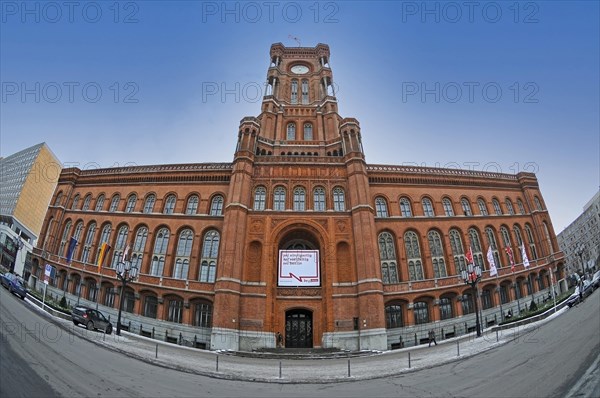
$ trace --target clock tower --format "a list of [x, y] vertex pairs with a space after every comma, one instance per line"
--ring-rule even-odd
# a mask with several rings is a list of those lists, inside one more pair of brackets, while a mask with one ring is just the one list
[[[287, 47], [277, 42], [272, 46], [260, 116], [241, 119], [224, 215], [222, 244], [219, 250], [222, 258], [215, 283], [214, 316], [211, 343], [213, 349], [250, 349], [270, 346], [279, 332], [283, 335], [285, 347], [336, 347], [350, 349], [385, 349], [387, 345], [381, 272], [377, 256], [378, 251], [374, 213], [358, 120], [340, 117], [329, 59], [329, 47], [323, 43], [313, 47]], [[301, 276], [295, 275], [292, 288], [283, 279], [279, 253], [287, 250], [305, 250], [318, 253], [318, 282], [305, 286]]]

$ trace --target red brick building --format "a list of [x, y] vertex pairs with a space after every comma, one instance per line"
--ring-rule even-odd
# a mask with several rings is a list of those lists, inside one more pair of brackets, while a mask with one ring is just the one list
[[[386, 349], [394, 345], [405, 329], [416, 332], [451, 322], [473, 323], [473, 294], [459, 276], [471, 246], [475, 263], [483, 266], [479, 303], [487, 313], [528, 295], [547, 291], [552, 271], [555, 282], [562, 278], [564, 261], [535, 174], [525, 173], [514, 175], [463, 170], [367, 164], [361, 142], [361, 129], [358, 120], [339, 116], [329, 61], [329, 46], [320, 44], [313, 48], [289, 48], [276, 43], [271, 46], [266, 91], [259, 117], [242, 118], [233, 163], [141, 166], [94, 170], [64, 169], [45, 219], [35, 261], [38, 277], [43, 277], [42, 263], [57, 268], [52, 285], [68, 293], [115, 309], [123, 299], [125, 312], [139, 318], [162, 320], [176, 333], [178, 328], [206, 330], [211, 349], [245, 349], [275, 346], [275, 333], [281, 332], [285, 347], [335, 347], [353, 349]], [[279, 258], [280, 250], [305, 250], [316, 255], [316, 278], [292, 275]], [[140, 270], [140, 275], [120, 297], [114, 267], [124, 257]], [[96, 266], [99, 247], [106, 241], [112, 248], [101, 269]], [[499, 267], [499, 277], [489, 277], [488, 247]], [[79, 241], [70, 264], [65, 261], [71, 236]], [[525, 248], [531, 266], [524, 269], [521, 246]], [[507, 247], [511, 249], [516, 268], [512, 272]]]

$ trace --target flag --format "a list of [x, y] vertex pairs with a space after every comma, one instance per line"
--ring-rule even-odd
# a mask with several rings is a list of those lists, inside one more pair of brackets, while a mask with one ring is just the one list
[[98, 268], [101, 268], [105, 257], [110, 250], [111, 246], [106, 243], [102, 243], [101, 248], [99, 252], [97, 260], [97, 264]]
[[529, 267], [529, 261], [526, 252], [524, 244], [523, 243], [521, 248], [522, 250], [523, 264], [526, 269], [527, 268]]
[[67, 253], [66, 259], [67, 263], [69, 263], [73, 260], [72, 259], [76, 246], [78, 243], [77, 239], [75, 237], [71, 237], [70, 240]]
[[469, 249], [466, 254], [467, 263], [469, 264], [473, 264], [474, 263], [473, 256], [472, 248], [470, 246]]
[[125, 262], [126, 258], [127, 255], [130, 249], [130, 245], [127, 245], [126, 249], [124, 250], [122, 258], [122, 262]]
[[490, 276], [493, 276], [498, 274], [491, 246], [489, 246], [487, 253], [487, 258], [489, 263], [490, 269]]
[[509, 258], [511, 266], [511, 272], [514, 272], [515, 270], [515, 264], [513, 256], [512, 250], [509, 246], [505, 247], [505, 251], [507, 254]]

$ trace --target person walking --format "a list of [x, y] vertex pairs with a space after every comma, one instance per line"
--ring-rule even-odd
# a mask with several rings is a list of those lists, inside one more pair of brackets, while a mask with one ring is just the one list
[[437, 344], [434, 330], [432, 328], [429, 332], [428, 336], [429, 338], [429, 347], [431, 347], [431, 343], [433, 342], [436, 346]]

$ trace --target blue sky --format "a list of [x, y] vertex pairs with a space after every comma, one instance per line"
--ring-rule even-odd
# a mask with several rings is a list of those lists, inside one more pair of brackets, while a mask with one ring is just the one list
[[0, 156], [5, 156], [45, 140], [63, 164], [84, 169], [125, 165], [213, 162], [231, 162], [239, 123], [244, 116], [259, 115], [261, 95], [257, 90], [265, 81], [271, 43], [281, 42], [287, 46], [312, 46], [328, 43], [341, 116], [359, 119], [367, 161], [372, 164], [406, 164], [507, 172], [534, 171], [538, 179], [557, 234], [581, 213], [583, 205], [598, 191], [600, 183], [599, 3], [547, 1], [401, 2], [291, 2], [109, 1], [40, 2], [2, 1], [0, 28], [0, 79], [2, 84], [0, 116]]

